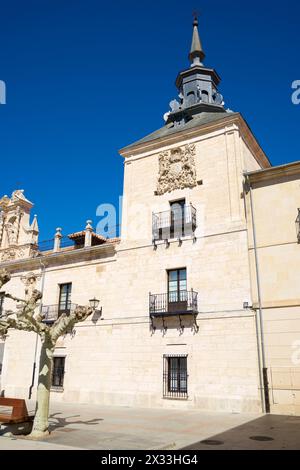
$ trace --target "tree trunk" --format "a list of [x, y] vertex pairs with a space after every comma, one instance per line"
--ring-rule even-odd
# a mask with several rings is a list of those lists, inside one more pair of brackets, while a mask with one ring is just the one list
[[29, 437], [40, 437], [48, 434], [49, 422], [48, 423], [49, 411], [50, 392], [51, 384], [51, 378], [53, 363], [53, 354], [55, 346], [48, 336], [42, 340], [40, 356], [39, 372], [37, 392], [37, 400], [35, 416], [32, 431]]

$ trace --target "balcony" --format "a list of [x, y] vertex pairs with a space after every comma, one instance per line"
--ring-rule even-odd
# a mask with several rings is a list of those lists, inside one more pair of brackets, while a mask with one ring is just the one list
[[178, 317], [181, 331], [185, 330], [182, 321], [182, 316], [193, 316], [193, 327], [197, 333], [199, 329], [196, 320], [198, 313], [198, 293], [192, 290], [192, 291], [171, 292], [162, 294], [149, 294], [149, 313], [151, 321], [152, 330], [155, 331], [154, 320], [156, 318], [161, 318], [163, 326], [163, 330], [166, 331], [165, 319], [169, 317]]
[[193, 236], [197, 226], [196, 223], [196, 209], [191, 205], [185, 205], [184, 207], [180, 207], [167, 211], [159, 213], [153, 213], [152, 222], [152, 237], [154, 241], [185, 237], [186, 236]]
[[196, 315], [198, 312], [198, 293], [192, 290], [192, 291], [171, 292], [162, 294], [149, 294], [149, 313], [151, 317], [160, 316], [192, 315]]
[[43, 317], [43, 321], [46, 323], [52, 323], [56, 321], [62, 314], [66, 314], [68, 315], [73, 312], [76, 308], [78, 304], [74, 304], [70, 303], [65, 307], [67, 308], [61, 308], [60, 304], [50, 305], [43, 305], [42, 308], [41, 312]]

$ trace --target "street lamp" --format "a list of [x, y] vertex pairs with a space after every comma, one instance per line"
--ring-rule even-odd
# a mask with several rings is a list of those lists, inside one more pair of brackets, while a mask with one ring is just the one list
[[96, 310], [99, 304], [99, 300], [94, 297], [94, 298], [89, 300], [90, 307], [94, 310]]

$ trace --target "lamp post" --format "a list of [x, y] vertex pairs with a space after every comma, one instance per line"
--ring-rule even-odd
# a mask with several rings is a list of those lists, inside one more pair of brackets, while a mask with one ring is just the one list
[[94, 298], [89, 300], [90, 307], [94, 310], [96, 310], [98, 306], [100, 301], [94, 297]]
[[100, 301], [94, 297], [94, 298], [89, 300], [90, 307], [93, 309], [94, 313], [92, 319], [92, 321], [95, 325], [100, 318], [101, 320], [102, 314], [102, 306], [98, 311], [97, 309]]

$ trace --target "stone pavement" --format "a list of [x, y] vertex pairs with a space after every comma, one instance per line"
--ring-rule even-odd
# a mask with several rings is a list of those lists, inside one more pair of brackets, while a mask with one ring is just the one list
[[[254, 414], [218, 413], [189, 410], [163, 409], [144, 409], [125, 407], [108, 407], [86, 404], [52, 403], [50, 416], [51, 428], [51, 434], [48, 438], [38, 442], [27, 440], [23, 438], [14, 438], [0, 437], [0, 449], [83, 449], [106, 450], [173, 450], [185, 448], [190, 449], [271, 449], [300, 449], [300, 417], [276, 416], [265, 416]], [[209, 442], [200, 443], [204, 440]]]

